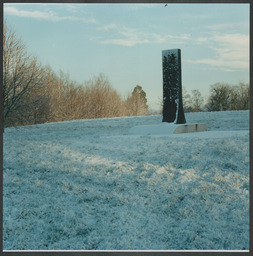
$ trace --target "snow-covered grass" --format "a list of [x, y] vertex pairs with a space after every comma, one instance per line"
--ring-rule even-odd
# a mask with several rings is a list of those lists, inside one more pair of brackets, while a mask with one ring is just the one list
[[129, 130], [134, 126], [160, 124], [161, 116], [84, 120], [38, 125], [6, 129], [4, 135], [4, 157], [3, 250], [249, 250], [249, 111], [232, 111], [228, 112], [194, 113], [185, 114], [188, 123], [207, 123], [207, 132], [183, 134], [140, 135], [130, 134]]

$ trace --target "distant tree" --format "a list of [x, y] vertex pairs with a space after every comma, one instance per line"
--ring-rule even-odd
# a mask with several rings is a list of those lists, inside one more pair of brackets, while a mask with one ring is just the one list
[[211, 86], [211, 92], [208, 101], [207, 106], [206, 106], [208, 111], [221, 111], [230, 110], [230, 103], [231, 89], [229, 85], [227, 84], [221, 83], [217, 83]]
[[192, 98], [191, 96], [187, 91], [185, 87], [183, 87], [182, 90], [183, 104], [184, 108], [184, 112], [192, 112], [193, 106], [192, 108], [193, 103], [192, 102]]
[[61, 109], [60, 109], [63, 120], [69, 120], [80, 119], [81, 103], [82, 105], [82, 103], [79, 98], [79, 86], [75, 81], [71, 80], [68, 74], [64, 74], [63, 72], [60, 72], [59, 82], [61, 87], [61, 97], [60, 101]]
[[192, 111], [194, 112], [198, 112], [202, 111], [203, 103], [204, 103], [204, 99], [201, 94], [199, 90], [195, 89], [196, 90], [192, 90]]
[[148, 107], [147, 103], [146, 94], [145, 92], [140, 85], [136, 85], [131, 95], [129, 96], [128, 97], [126, 101], [127, 113], [128, 115], [135, 116], [146, 115], [148, 112]]
[[[48, 95], [49, 99], [48, 121], [50, 122], [54, 122], [63, 121], [64, 119], [64, 108], [65, 104], [64, 100], [63, 87], [62, 79], [54, 72], [50, 66], [45, 67], [45, 71], [47, 75], [45, 80], [44, 83], [46, 89], [45, 89]], [[62, 72], [61, 71], [60, 75], [64, 73]]]
[[95, 77], [84, 84], [85, 85], [84, 90], [84, 99], [83, 97], [84, 105], [83, 111], [85, 117], [90, 118], [97, 118], [108, 117], [121, 116], [123, 107], [122, 106], [122, 100], [120, 96], [117, 91], [113, 89], [108, 79], [105, 75], [101, 74], [99, 76]]
[[228, 84], [221, 83], [217, 83], [211, 86], [211, 93], [208, 100], [207, 107], [208, 111], [215, 111], [236, 110], [242, 110], [249, 109], [250, 95], [250, 89], [248, 84], [240, 83], [239, 85], [233, 86], [232, 86]]
[[244, 110], [249, 109], [250, 99], [250, 89], [249, 84], [246, 84], [241, 82], [240, 84], [231, 88], [231, 93], [230, 100], [231, 110]]

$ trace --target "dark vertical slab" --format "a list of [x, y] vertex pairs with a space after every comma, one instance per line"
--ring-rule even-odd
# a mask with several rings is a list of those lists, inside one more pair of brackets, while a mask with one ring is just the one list
[[163, 122], [169, 122], [169, 123], [173, 122], [177, 124], [183, 124], [187, 122], [184, 115], [182, 97], [182, 91], [181, 68], [181, 49], [174, 49], [172, 50], [166, 50], [162, 51], [163, 73]]

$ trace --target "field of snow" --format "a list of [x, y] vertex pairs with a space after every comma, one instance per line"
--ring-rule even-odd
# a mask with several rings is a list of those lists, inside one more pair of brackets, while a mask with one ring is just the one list
[[3, 250], [249, 250], [249, 111], [232, 111], [230, 112], [188, 113], [186, 119], [188, 123], [207, 123], [207, 132], [180, 134], [136, 134], [130, 132], [132, 127], [140, 125], [152, 125], [161, 123], [162, 116], [154, 116], [85, 120], [64, 122], [5, 129], [3, 149], [4, 153]]

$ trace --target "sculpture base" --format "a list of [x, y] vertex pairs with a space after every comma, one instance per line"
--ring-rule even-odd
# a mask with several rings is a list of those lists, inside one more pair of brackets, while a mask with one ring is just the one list
[[198, 124], [188, 124], [178, 125], [174, 131], [173, 133], [176, 134], [183, 133], [200, 132], [206, 131], [206, 124], [200, 123]]
[[206, 131], [206, 124], [180, 124], [168, 123], [164, 122], [156, 125], [141, 125], [132, 127], [129, 131], [129, 134], [136, 135], [164, 135], [175, 134], [184, 133], [201, 132]]

